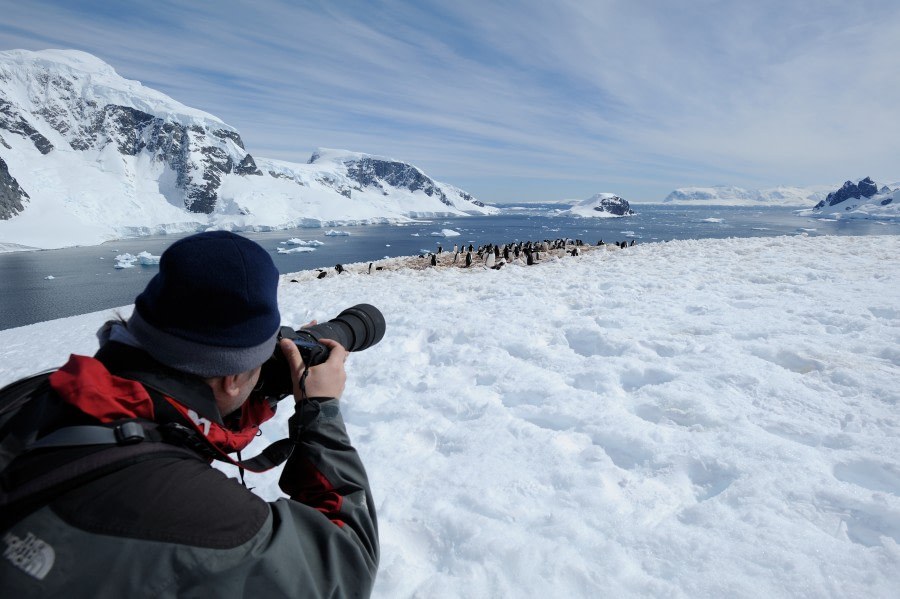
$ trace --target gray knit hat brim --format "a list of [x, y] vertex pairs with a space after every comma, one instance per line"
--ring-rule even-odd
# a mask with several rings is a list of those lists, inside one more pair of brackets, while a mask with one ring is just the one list
[[255, 346], [238, 348], [232, 347], [220, 347], [193, 342], [163, 331], [149, 323], [135, 310], [128, 321], [127, 328], [140, 342], [142, 347], [156, 360], [180, 371], [200, 376], [205, 378], [243, 373], [259, 366], [273, 355], [276, 346], [278, 329], [270, 338]]

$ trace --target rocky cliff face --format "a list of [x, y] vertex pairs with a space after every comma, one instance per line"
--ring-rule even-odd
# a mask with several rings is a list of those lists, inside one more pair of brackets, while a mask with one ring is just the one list
[[[6, 162], [0, 157], [0, 219], [8, 219], [24, 210], [23, 202], [28, 200], [29, 196], [25, 191], [21, 189], [15, 178], [10, 175]], [[0, 138], [0, 143], [3, 143], [2, 138]]]
[[412, 165], [394, 160], [369, 155], [348, 153], [342, 155], [337, 151], [328, 151], [320, 150], [313, 153], [308, 162], [312, 165], [327, 162], [340, 164], [345, 171], [345, 177], [337, 177], [330, 175], [318, 178], [318, 182], [334, 189], [347, 198], [351, 198], [354, 191], [365, 191], [378, 190], [387, 197], [392, 190], [405, 190], [411, 192], [421, 192], [427, 197], [436, 199], [449, 208], [462, 209], [476, 207], [485, 208], [484, 204], [469, 194], [452, 186], [437, 183], [418, 168]]
[[851, 181], [846, 181], [841, 188], [828, 194], [826, 198], [815, 205], [815, 209], [820, 209], [826, 206], [833, 206], [850, 199], [865, 198], [869, 198], [879, 193], [877, 185], [872, 181], [870, 177], [866, 177], [855, 184]]
[[[97, 72], [73, 70], [64, 64], [55, 65], [48, 61], [28, 57], [16, 64], [4, 63], [0, 68], [0, 134], [20, 136], [29, 140], [42, 155], [61, 149], [81, 152], [104, 151], [109, 145], [123, 156], [144, 155], [166, 167], [172, 172], [179, 198], [168, 198], [180, 203], [190, 212], [209, 214], [216, 208], [222, 176], [226, 174], [261, 175], [251, 155], [245, 150], [239, 134], [215, 118], [185, 118], [164, 106], [156, 106], [145, 98], [131, 97], [116, 89], [113, 70], [99, 61], [92, 65]], [[153, 108], [167, 116], [157, 116], [148, 111]], [[144, 104], [148, 110], [136, 108]]]
[[590, 198], [576, 203], [568, 210], [562, 212], [561, 214], [585, 217], [614, 217], [629, 216], [635, 214], [627, 200], [615, 194], [606, 192], [596, 194]]
[[633, 215], [634, 211], [630, 208], [630, 204], [624, 199], [618, 196], [600, 198], [598, 204], [592, 208], [594, 211], [605, 212], [620, 216]]

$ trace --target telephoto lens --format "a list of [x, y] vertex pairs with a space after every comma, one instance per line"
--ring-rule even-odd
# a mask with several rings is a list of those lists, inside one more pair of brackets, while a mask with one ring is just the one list
[[[382, 313], [370, 304], [359, 304], [344, 310], [335, 318], [327, 322], [296, 330], [286, 327], [282, 327], [277, 340], [285, 338], [291, 339], [299, 349], [305, 365], [311, 367], [326, 361], [330, 350], [320, 343], [320, 339], [332, 339], [351, 352], [364, 350], [379, 342], [383, 338], [386, 328], [385, 321]], [[292, 380], [289, 366], [280, 348], [276, 345], [273, 356], [263, 363], [257, 390], [267, 396], [284, 396], [292, 393]]]

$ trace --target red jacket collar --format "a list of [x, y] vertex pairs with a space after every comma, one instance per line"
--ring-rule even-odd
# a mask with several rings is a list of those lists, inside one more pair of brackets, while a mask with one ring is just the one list
[[[50, 377], [51, 386], [63, 400], [103, 423], [135, 418], [155, 420], [157, 409], [151, 396], [140, 382], [111, 374], [101, 362], [94, 358], [71, 354], [69, 361]], [[178, 402], [176, 398], [163, 394], [163, 399], [180, 414], [185, 424], [189, 425], [205, 437], [218, 449], [226, 454], [242, 450], [256, 437], [260, 424], [273, 416], [275, 412], [263, 398], [248, 400], [243, 406], [237, 425], [232, 428], [227, 428], [202, 416]]]

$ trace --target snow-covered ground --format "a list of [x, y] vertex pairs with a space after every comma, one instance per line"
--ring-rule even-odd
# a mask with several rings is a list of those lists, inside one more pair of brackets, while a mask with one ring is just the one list
[[[369, 469], [378, 508], [383, 555], [375, 596], [445, 598], [598, 597], [734, 597], [897, 598], [900, 587], [900, 284], [900, 236], [796, 237], [679, 241], [606, 249], [528, 267], [509, 265], [500, 270], [446, 268], [347, 274], [291, 284], [287, 274], [279, 291], [284, 322], [298, 326], [314, 318], [324, 320], [361, 301], [381, 308], [388, 331], [381, 344], [350, 356], [344, 409], [350, 432]], [[69, 352], [93, 353], [94, 332], [110, 311], [0, 331], [0, 384], [64, 361]], [[248, 484], [267, 499], [277, 496], [277, 472], [249, 477]], [[258, 442], [260, 447], [282, 435], [289, 410], [283, 410]]]

